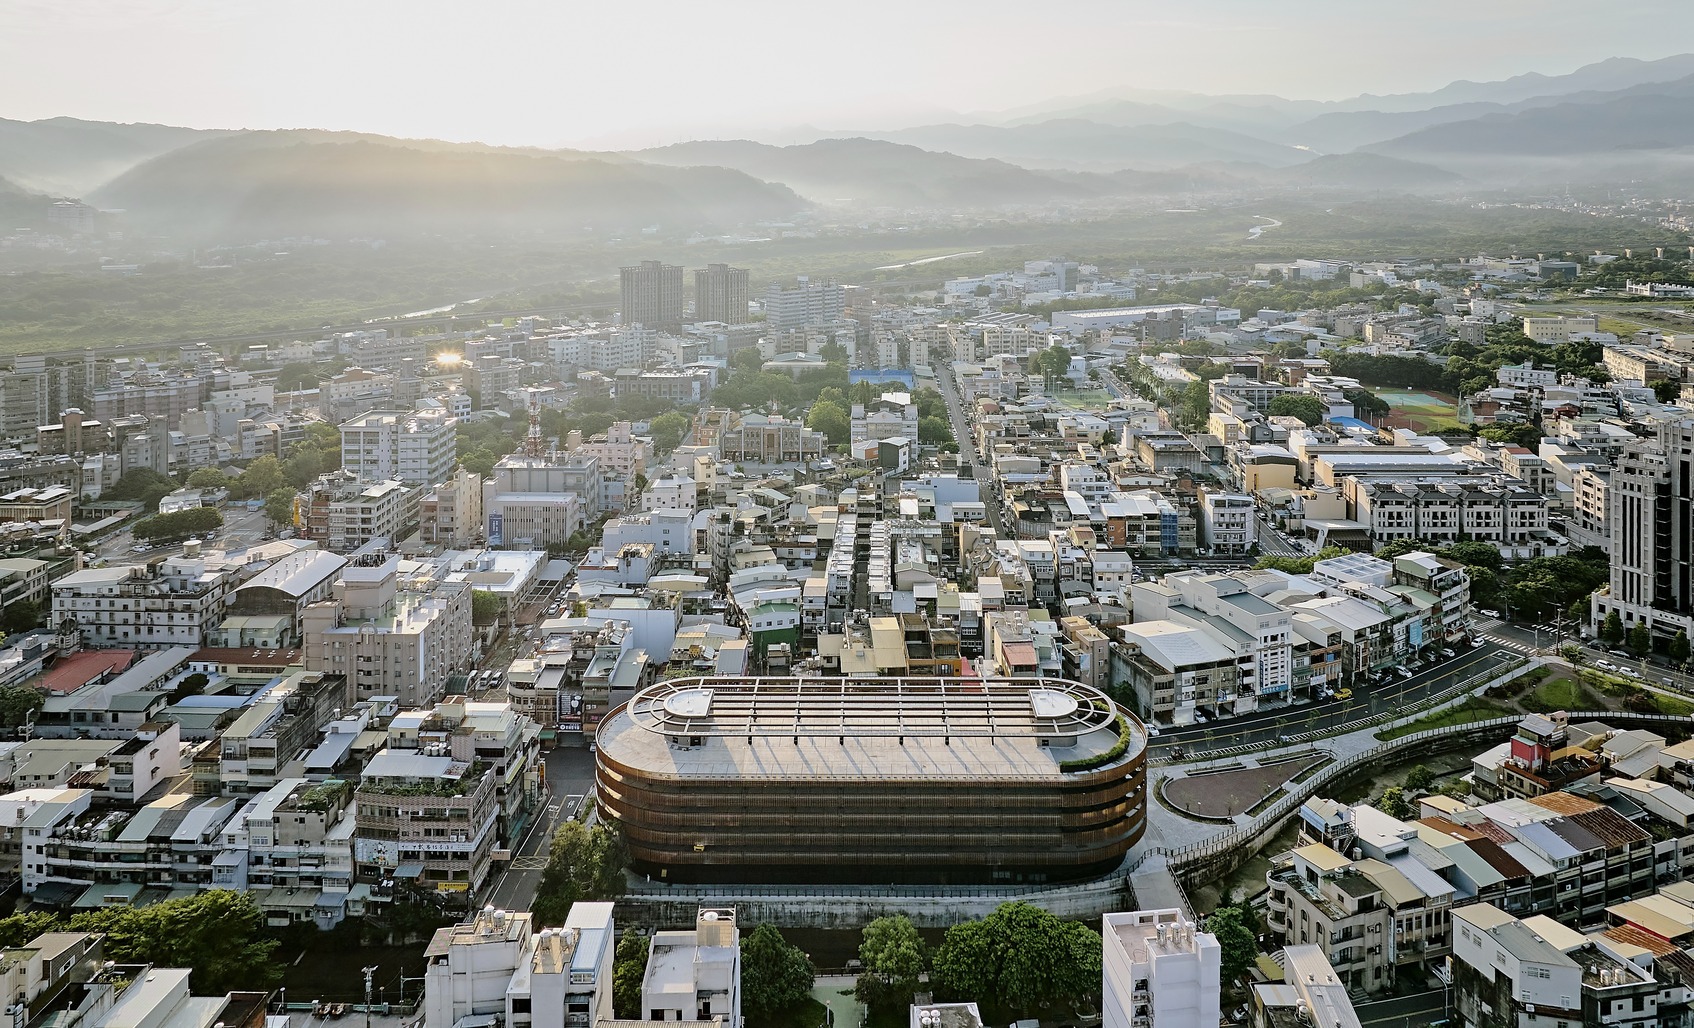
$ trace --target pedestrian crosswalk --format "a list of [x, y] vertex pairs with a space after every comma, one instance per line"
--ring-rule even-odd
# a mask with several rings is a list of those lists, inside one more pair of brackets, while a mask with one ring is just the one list
[[[1539, 652], [1533, 643], [1521, 640], [1490, 636], [1488, 641], [1499, 647], [1527, 655]], [[1543, 645], [1542, 650], [1547, 648]]]

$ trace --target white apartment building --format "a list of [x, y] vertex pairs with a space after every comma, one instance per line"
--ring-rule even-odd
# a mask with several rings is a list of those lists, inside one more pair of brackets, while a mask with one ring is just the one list
[[1240, 676], [1236, 713], [1246, 712], [1241, 703], [1248, 697], [1273, 700], [1287, 695], [1292, 681], [1292, 611], [1260, 597], [1252, 589], [1251, 576], [1194, 572], [1168, 574], [1161, 582], [1136, 583], [1131, 591], [1137, 620], [1169, 619], [1201, 629], [1237, 657]]
[[587, 1028], [612, 1018], [613, 904], [583, 901], [572, 906], [562, 927], [544, 927], [534, 933], [532, 914], [484, 908], [468, 923], [438, 929], [426, 951], [423, 1028], [452, 1028], [466, 1019], [497, 1018], [509, 1028]]
[[[1583, 1024], [1583, 969], [1550, 940], [1528, 924], [1491, 903], [1480, 902], [1453, 910], [1453, 963], [1458, 1013], [1465, 1023], [1480, 1023], [1486, 1019], [1527, 1028], [1545, 1016], [1547, 1025], [1574, 1028]], [[1555, 924], [1543, 916], [1530, 920]]]
[[706, 1021], [722, 1017], [723, 1028], [743, 1028], [740, 986], [741, 975], [738, 925], [734, 908], [701, 908], [693, 930], [655, 932], [650, 942], [648, 963], [642, 986], [641, 1016], [647, 1021]]
[[344, 470], [322, 476], [310, 486], [301, 500], [301, 527], [303, 537], [311, 539], [330, 552], [347, 554], [380, 538], [396, 544], [417, 523], [421, 488], [408, 486], [397, 480], [368, 482]]
[[356, 697], [395, 696], [406, 706], [425, 705], [439, 697], [450, 674], [469, 665], [476, 651], [471, 624], [471, 589], [467, 584], [420, 579], [402, 582], [398, 556], [370, 553], [357, 558], [343, 569], [332, 600], [309, 605], [302, 613], [302, 657], [307, 670], [347, 676]]
[[602, 545], [607, 553], [621, 552], [624, 546], [634, 543], [645, 543], [653, 546], [655, 555], [693, 555], [697, 548], [693, 508], [656, 509], [637, 514], [628, 514], [608, 520], [603, 526]]
[[1368, 527], [1373, 541], [1378, 545], [1404, 538], [1449, 544], [1466, 539], [1491, 543], [1508, 559], [1555, 555], [1564, 551], [1567, 542], [1549, 529], [1549, 498], [1506, 475], [1387, 476], [1348, 475], [1339, 482], [1353, 519]]
[[691, 514], [696, 510], [698, 501], [698, 482], [692, 477], [687, 475], [664, 473], [647, 484], [641, 495], [641, 510], [648, 512], [665, 510], [685, 512]]
[[85, 646], [90, 648], [159, 649], [181, 646], [198, 648], [223, 619], [228, 594], [237, 579], [229, 570], [211, 567], [199, 554], [198, 544], [191, 544], [182, 556], [168, 558], [157, 566], [125, 565], [85, 569], [65, 576], [52, 583], [52, 624], [57, 626], [73, 620]]
[[1251, 1022], [1258, 1028], [1308, 1021], [1326, 1028], [1363, 1028], [1347, 988], [1341, 981], [1320, 947], [1312, 945], [1292, 945], [1284, 948], [1282, 956], [1284, 978], [1282, 983], [1254, 984]]
[[766, 292], [763, 305], [767, 330], [771, 332], [780, 332], [820, 323], [840, 320], [845, 307], [845, 292], [841, 286], [831, 281], [814, 282], [802, 275], [793, 288], [772, 283]]
[[340, 426], [342, 441], [342, 467], [367, 481], [379, 482], [397, 479], [409, 485], [429, 485], [446, 480], [452, 471], [456, 455], [456, 419], [443, 409], [402, 412], [373, 411], [351, 419]]
[[1220, 1022], [1221, 996], [1221, 951], [1215, 936], [1204, 932], [1178, 908], [1103, 915], [1102, 1028], [1139, 1028], [1150, 1024], [1162, 1028], [1215, 1028]]
[[1258, 518], [1256, 504], [1252, 497], [1244, 494], [1229, 494], [1203, 490], [1200, 499], [1201, 515], [1200, 523], [1202, 545], [1217, 553], [1228, 554], [1247, 554], [1257, 543]]
[[214, 860], [223, 849], [224, 827], [244, 805], [241, 800], [225, 797], [196, 797], [181, 793], [170, 793], [137, 809], [89, 808], [49, 825], [25, 821], [24, 859], [26, 892], [40, 902], [56, 894], [62, 906], [67, 898], [96, 908], [132, 902], [146, 886], [196, 891], [211, 887]]
[[[320, 783], [289, 777], [251, 799], [224, 827], [223, 849], [213, 861], [212, 887], [245, 891], [266, 914], [268, 923], [313, 921], [322, 929], [334, 928], [347, 914], [354, 873], [353, 846], [355, 823], [349, 808], [352, 788], [339, 780]], [[314, 901], [309, 906], [298, 902], [301, 889]]]
[[909, 393], [892, 391], [867, 404], [854, 404], [851, 409], [850, 443], [901, 437], [916, 441], [919, 421], [918, 410]]

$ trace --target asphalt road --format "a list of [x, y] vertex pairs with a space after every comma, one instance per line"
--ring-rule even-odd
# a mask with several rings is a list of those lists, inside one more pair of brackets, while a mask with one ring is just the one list
[[983, 463], [963, 411], [962, 402], [956, 391], [950, 366], [938, 370], [935, 380], [946, 404], [954, 437], [960, 448], [960, 456], [972, 468], [973, 476], [978, 485], [979, 496], [984, 504], [990, 523], [1001, 538], [1011, 538], [1005, 527], [999, 497], [990, 472]]
[[1281, 707], [1205, 724], [1175, 728], [1163, 728], [1152, 744], [1156, 753], [1179, 745], [1188, 750], [1199, 751], [1273, 742], [1290, 735], [1329, 729], [1355, 720], [1413, 705], [1475, 675], [1493, 669], [1516, 655], [1511, 650], [1492, 643], [1485, 643], [1405, 679], [1397, 677], [1377, 685], [1354, 685], [1351, 700], [1334, 700]]
[[[258, 542], [270, 526], [262, 511], [248, 511], [244, 503], [222, 508], [225, 521], [208, 544], [211, 549], [238, 549]], [[137, 542], [128, 529], [124, 528], [103, 539], [94, 550], [99, 558], [114, 564], [126, 563], [183, 553], [183, 544], [179, 542], [150, 548], [143, 553], [134, 552]], [[132, 520], [145, 516], [137, 513]]]
[[485, 902], [506, 910], [528, 910], [532, 905], [555, 828], [564, 819], [574, 816], [592, 791], [594, 760], [585, 748], [565, 747], [544, 753], [547, 771], [548, 792], [540, 815], [536, 817], [515, 849], [511, 865], [497, 876]]
[[1437, 989], [1425, 993], [1368, 1002], [1356, 1003], [1354, 1008], [1362, 1024], [1384, 1028], [1419, 1028], [1440, 1020], [1456, 1021], [1447, 1003], [1446, 990]]

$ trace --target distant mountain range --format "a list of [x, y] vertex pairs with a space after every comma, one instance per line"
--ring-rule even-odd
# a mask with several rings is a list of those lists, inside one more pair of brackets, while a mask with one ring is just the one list
[[1117, 125], [1077, 118], [1065, 118], [1011, 126], [973, 125], [937, 125], [867, 135], [970, 157], [1004, 160], [1030, 167], [1059, 167], [1096, 170], [1114, 170], [1127, 167], [1143, 170], [1165, 170], [1199, 164], [1243, 162], [1282, 167], [1307, 161], [1311, 155], [1296, 148], [1222, 128], [1200, 126], [1180, 121], [1164, 124]]
[[612, 231], [635, 229], [651, 224], [734, 225], [789, 216], [805, 205], [790, 189], [719, 167], [680, 169], [644, 166], [575, 154], [535, 153], [324, 133], [253, 132], [200, 142], [142, 163], [98, 190], [89, 198], [103, 207], [123, 208], [138, 226], [189, 235], [223, 238], [310, 235], [337, 237], [437, 233], [575, 233], [587, 228]]
[[44, 207], [48, 196], [79, 196], [126, 213], [127, 222], [144, 231], [223, 239], [423, 233], [627, 231], [652, 225], [692, 230], [786, 219], [809, 205], [975, 210], [1128, 197], [1166, 197], [1227, 191], [1454, 192], [1522, 183], [1609, 181], [1620, 175], [1674, 181], [1694, 163], [1694, 59], [1694, 54], [1653, 61], [1609, 59], [1563, 75], [1522, 75], [1496, 82], [1457, 82], [1430, 92], [1320, 102], [1261, 95], [1212, 96], [1184, 91], [1134, 91], [1060, 100], [982, 116], [978, 123], [832, 133], [784, 146], [753, 140], [699, 140], [622, 154], [402, 139], [348, 132], [208, 130], [53, 119], [35, 122], [0, 121], [0, 193], [12, 208]]
[[679, 167], [715, 166], [734, 169], [760, 180], [783, 183], [811, 201], [878, 206], [991, 206], [1100, 195], [1100, 186], [1075, 180], [1066, 181], [1006, 162], [974, 159], [881, 140], [846, 138], [782, 147], [744, 140], [687, 142], [626, 155], [645, 164]]
[[86, 121], [69, 118], [55, 118], [32, 122], [0, 119], [0, 175], [29, 190], [57, 195], [80, 196], [143, 161], [202, 139], [228, 134], [217, 130], [200, 130], [153, 124], [122, 124]]

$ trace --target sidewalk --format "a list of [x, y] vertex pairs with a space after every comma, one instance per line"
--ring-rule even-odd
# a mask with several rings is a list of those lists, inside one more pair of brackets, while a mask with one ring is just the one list
[[829, 1028], [859, 1028], [866, 1015], [866, 1009], [852, 994], [856, 979], [849, 975], [828, 975], [815, 978], [812, 993], [813, 997], [824, 1004], [830, 1013]]

